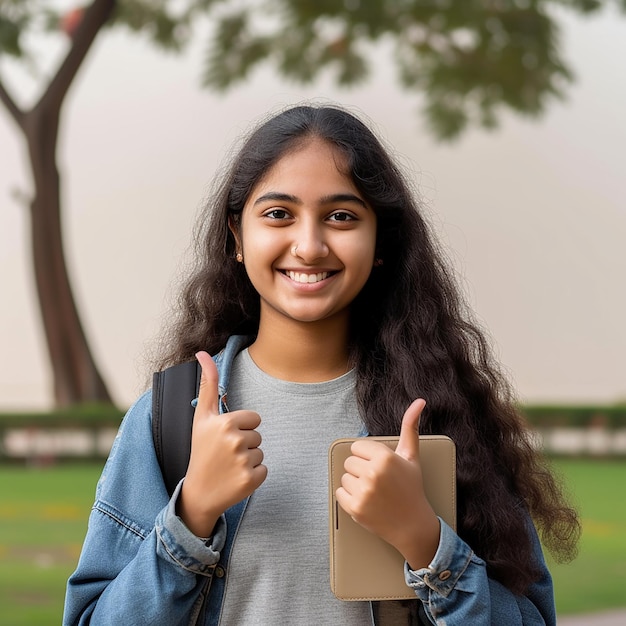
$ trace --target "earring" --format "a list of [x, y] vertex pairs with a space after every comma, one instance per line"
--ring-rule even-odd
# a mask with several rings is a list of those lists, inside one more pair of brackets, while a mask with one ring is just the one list
[[383, 263], [384, 263], [382, 258], [376, 258], [374, 262], [374, 267], [379, 267], [383, 265]]
[[243, 256], [241, 252], [237, 252], [236, 257], [235, 257], [237, 262], [242, 263], [243, 261]]

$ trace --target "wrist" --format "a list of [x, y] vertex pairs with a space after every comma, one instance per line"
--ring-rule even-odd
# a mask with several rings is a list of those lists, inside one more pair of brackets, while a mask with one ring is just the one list
[[203, 539], [210, 538], [213, 534], [215, 526], [221, 514], [212, 510], [202, 511], [193, 505], [199, 501], [186, 489], [184, 482], [175, 506], [177, 515], [182, 521], [190, 532], [196, 536]]
[[433, 560], [439, 546], [441, 527], [439, 519], [431, 508], [431, 514], [422, 517], [416, 523], [402, 539], [401, 544], [396, 546], [407, 562], [410, 569], [415, 571], [416, 570], [428, 567]]

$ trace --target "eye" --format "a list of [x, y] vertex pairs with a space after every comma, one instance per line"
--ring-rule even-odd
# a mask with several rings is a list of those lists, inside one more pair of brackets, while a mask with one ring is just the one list
[[264, 217], [267, 217], [274, 220], [282, 220], [286, 219], [290, 217], [289, 213], [284, 209], [272, 209], [264, 213]]
[[355, 221], [357, 218], [350, 213], [343, 211], [338, 211], [331, 214], [328, 218], [330, 221], [339, 222], [348, 222]]

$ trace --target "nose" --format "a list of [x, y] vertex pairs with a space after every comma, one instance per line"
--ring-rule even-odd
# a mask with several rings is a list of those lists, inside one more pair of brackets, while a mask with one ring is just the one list
[[307, 222], [302, 224], [293, 240], [291, 248], [291, 254], [302, 261], [310, 264], [329, 255], [329, 249], [325, 239], [323, 229], [319, 224]]

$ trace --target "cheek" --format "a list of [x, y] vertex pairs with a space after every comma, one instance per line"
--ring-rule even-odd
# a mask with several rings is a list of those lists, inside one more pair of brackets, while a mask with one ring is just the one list
[[274, 273], [275, 266], [279, 259], [283, 257], [283, 248], [275, 237], [257, 231], [244, 234], [243, 243], [243, 247], [244, 263], [248, 277], [257, 291], [269, 280]]
[[280, 240], [273, 233], [261, 230], [250, 229], [246, 230], [244, 228], [242, 235], [242, 243], [245, 254], [249, 257], [265, 257], [270, 256], [272, 252], [280, 248]]
[[375, 236], [369, 236], [365, 238], [362, 235], [352, 240], [342, 242], [340, 248], [345, 259], [357, 264], [361, 267], [370, 267], [374, 260], [376, 243]]

